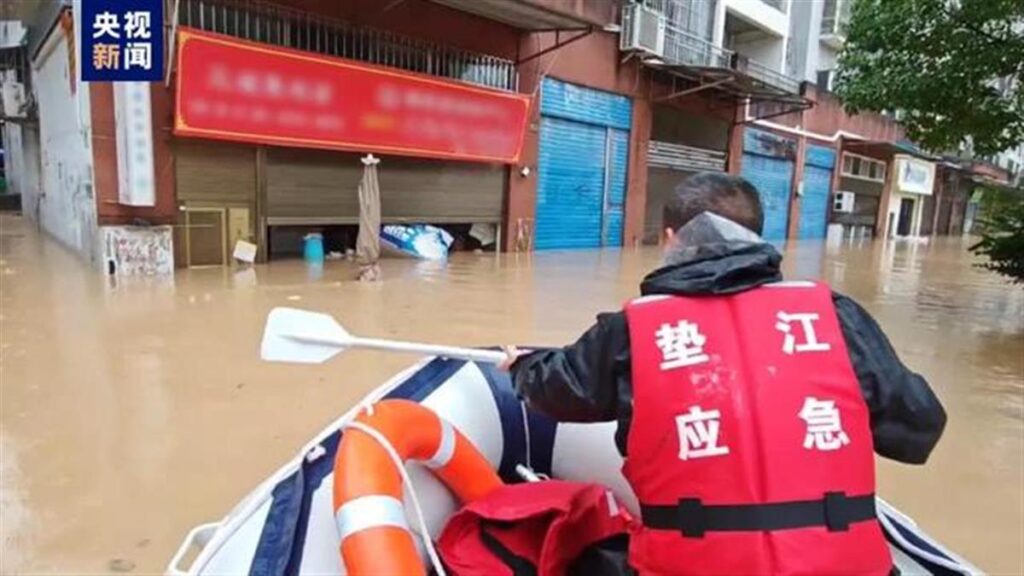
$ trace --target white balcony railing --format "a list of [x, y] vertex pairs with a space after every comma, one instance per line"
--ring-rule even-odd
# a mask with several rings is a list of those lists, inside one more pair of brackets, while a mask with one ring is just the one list
[[684, 65], [711, 68], [729, 68], [733, 53], [709, 41], [668, 24], [666, 30], [664, 59], [668, 64]]
[[[644, 6], [665, 15], [664, 34], [664, 48], [662, 53], [647, 59], [652, 62], [657, 61], [666, 65], [727, 70], [734, 70], [770, 87], [792, 94], [799, 94], [799, 81], [762, 63], [729, 50], [692, 31], [704, 29], [703, 19], [707, 17], [702, 11], [713, 5], [705, 0], [644, 0]], [[788, 0], [761, 0], [784, 9]]]
[[755, 60], [740, 56], [736, 61], [733, 67], [737, 70], [765, 84], [785, 91], [794, 94], [799, 93], [800, 87], [800, 82], [796, 79], [791, 77]]

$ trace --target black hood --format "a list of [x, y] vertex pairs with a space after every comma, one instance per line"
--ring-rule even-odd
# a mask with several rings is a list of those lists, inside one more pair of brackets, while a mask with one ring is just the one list
[[641, 294], [646, 295], [720, 295], [741, 292], [763, 284], [782, 280], [780, 265], [782, 257], [774, 247], [764, 242], [720, 242], [700, 245], [691, 256], [680, 262], [664, 266], [648, 274], [641, 283]]

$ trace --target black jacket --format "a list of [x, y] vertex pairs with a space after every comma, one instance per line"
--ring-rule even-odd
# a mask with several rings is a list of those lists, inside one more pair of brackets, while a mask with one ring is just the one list
[[[540, 350], [520, 358], [512, 367], [513, 382], [517, 392], [534, 408], [560, 421], [575, 422], [618, 421], [616, 444], [621, 454], [626, 455], [626, 440], [632, 414], [632, 395], [629, 336], [624, 312], [599, 314], [596, 323], [573, 344], [560, 349]], [[880, 455], [906, 463], [924, 463], [941, 436], [946, 420], [945, 411], [925, 380], [902, 364], [880, 327], [864, 309], [847, 297], [833, 293], [833, 300], [851, 359], [869, 410], [875, 450]], [[720, 244], [703, 250], [701, 255], [682, 263], [661, 268], [648, 275], [641, 284], [641, 294], [700, 295], [718, 295], [736, 293], [767, 283], [781, 280], [779, 253], [768, 244]]]

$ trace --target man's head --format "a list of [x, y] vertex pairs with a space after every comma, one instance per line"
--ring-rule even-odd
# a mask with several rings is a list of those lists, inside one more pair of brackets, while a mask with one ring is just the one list
[[700, 172], [687, 178], [677, 185], [664, 208], [663, 219], [666, 236], [670, 241], [678, 230], [703, 212], [710, 212], [731, 220], [760, 235], [763, 227], [763, 211], [757, 190], [746, 180], [740, 177], [712, 172]]

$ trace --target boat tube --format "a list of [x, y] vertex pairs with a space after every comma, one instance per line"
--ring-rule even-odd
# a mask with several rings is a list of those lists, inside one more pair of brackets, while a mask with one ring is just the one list
[[[516, 396], [507, 375], [490, 365], [436, 357], [420, 362], [370, 393], [366, 398], [322, 431], [294, 458], [258, 486], [219, 522], [199, 525], [189, 533], [170, 562], [166, 573], [173, 576], [243, 574], [259, 576], [346, 574], [338, 552], [340, 540], [333, 507], [334, 464], [340, 438], [361, 411], [382, 399], [401, 399], [415, 401], [433, 410], [471, 441], [505, 482], [521, 482], [526, 474], [605, 484], [636, 514], [638, 502], [620, 472], [622, 461], [613, 441], [615, 423], [561, 424], [527, 408]], [[979, 569], [926, 535], [910, 518], [879, 498], [878, 513], [896, 563], [902, 574], [980, 574]], [[449, 516], [459, 508], [458, 500], [426, 466], [411, 461], [405, 465], [414, 491], [418, 496], [429, 537], [436, 540]], [[407, 521], [416, 537], [417, 551], [427, 571], [430, 567], [419, 519]], [[404, 492], [406, 514], [413, 512], [408, 486]]]

